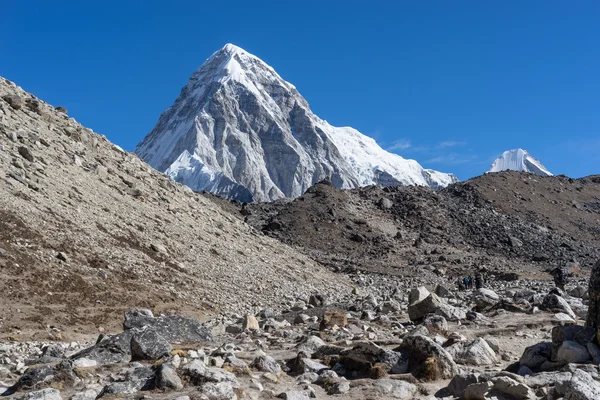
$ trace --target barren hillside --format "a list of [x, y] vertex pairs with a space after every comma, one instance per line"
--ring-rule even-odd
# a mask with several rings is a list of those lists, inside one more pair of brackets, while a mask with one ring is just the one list
[[180, 311], [197, 316], [220, 309], [241, 310], [263, 306], [280, 306], [288, 297], [292, 302], [298, 294], [315, 292], [348, 293], [349, 287], [305, 256], [273, 239], [264, 236], [239, 220], [224, 212], [211, 201], [170, 180], [144, 163], [135, 155], [122, 150], [101, 136], [8, 81], [0, 78], [0, 249], [0, 302], [4, 311], [0, 314], [0, 337], [36, 334], [46, 337], [53, 327], [67, 335], [94, 332], [101, 328], [109, 329], [120, 321], [123, 310], [137, 306], [149, 307], [157, 311]]

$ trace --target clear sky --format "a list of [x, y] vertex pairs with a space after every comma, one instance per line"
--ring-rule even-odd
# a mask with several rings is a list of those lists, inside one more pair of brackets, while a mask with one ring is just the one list
[[526, 149], [552, 172], [577, 177], [600, 172], [600, 2], [596, 0], [382, 1], [196, 1], [33, 0], [3, 2], [0, 13], [0, 74], [52, 104], [66, 106], [71, 116], [130, 151], [152, 129], [162, 111], [171, 105], [194, 70], [213, 53], [229, 41], [260, 57], [296, 86], [316, 114], [337, 126], [351, 126], [376, 139], [383, 147], [419, 161], [425, 167], [456, 173], [461, 180], [483, 173], [501, 151], [519, 147]]

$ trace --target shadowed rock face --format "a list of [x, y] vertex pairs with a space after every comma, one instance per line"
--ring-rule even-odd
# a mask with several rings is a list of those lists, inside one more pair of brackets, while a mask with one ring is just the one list
[[586, 325], [589, 327], [598, 329], [600, 326], [600, 261], [598, 261], [594, 267], [591, 274], [589, 284], [589, 308]]

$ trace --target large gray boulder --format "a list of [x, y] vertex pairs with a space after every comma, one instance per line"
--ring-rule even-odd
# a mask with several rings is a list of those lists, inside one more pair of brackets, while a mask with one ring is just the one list
[[424, 286], [419, 286], [421, 287], [413, 288], [409, 293], [409, 298], [408, 296], [409, 305], [412, 304], [417, 303], [423, 300], [431, 294]]
[[73, 374], [72, 365], [67, 361], [65, 360], [59, 363], [48, 364], [44, 365], [30, 366], [14, 385], [8, 390], [12, 393], [23, 390], [37, 389], [42, 385], [50, 385], [51, 383], [66, 384], [70, 384], [74, 382], [75, 375]]
[[581, 345], [576, 342], [567, 340], [562, 343], [558, 350], [557, 355], [557, 361], [561, 362], [570, 363], [583, 363], [591, 360], [591, 356], [589, 352], [586, 347]]
[[131, 340], [135, 332], [132, 329], [119, 334], [101, 337], [97, 343], [93, 346], [83, 350], [71, 356], [71, 360], [75, 361], [81, 359], [96, 361], [98, 365], [103, 365], [114, 364], [124, 362], [129, 362], [131, 358]]
[[[143, 309], [135, 309], [125, 313], [124, 326], [125, 332], [114, 335], [101, 336], [95, 345], [71, 356], [71, 360], [85, 359], [89, 361], [96, 361], [98, 365], [105, 365], [131, 361], [132, 339], [135, 335], [139, 339], [140, 332], [146, 331], [156, 335], [161, 338], [160, 342], [164, 345], [166, 343], [171, 345], [181, 343], [189, 344], [196, 343], [203, 344], [212, 339], [209, 329], [193, 318], [176, 315], [170, 315], [154, 317], [151, 311]], [[148, 354], [147, 357], [154, 357], [156, 354]]]
[[500, 392], [505, 394], [516, 400], [525, 400], [536, 399], [537, 397], [533, 391], [526, 385], [511, 378], [507, 376], [499, 376], [491, 379], [493, 386], [491, 390], [491, 394], [495, 392]]
[[164, 363], [158, 369], [156, 376], [156, 387], [163, 389], [171, 389], [177, 391], [183, 389], [183, 384], [181, 380], [176, 372], [175, 368], [169, 364]]
[[426, 298], [420, 301], [416, 301], [408, 306], [408, 310], [409, 318], [413, 321], [418, 321], [423, 319], [427, 314], [434, 313], [438, 310], [442, 302], [438, 296], [432, 293], [430, 293]]
[[132, 337], [131, 344], [131, 349], [132, 359], [137, 360], [156, 360], [168, 355], [171, 352], [172, 348], [168, 341], [160, 335], [153, 329], [149, 329], [136, 334]]
[[454, 376], [448, 385], [447, 390], [454, 396], [462, 399], [465, 395], [465, 391], [467, 387], [473, 384], [479, 383], [479, 374], [475, 373], [468, 374], [461, 374]]
[[600, 399], [600, 385], [593, 379], [591, 375], [581, 370], [575, 370], [571, 379], [566, 387], [564, 400], [596, 400]]
[[224, 370], [220, 368], [208, 367], [200, 360], [195, 360], [184, 367], [184, 374], [188, 376], [192, 384], [197, 385], [202, 385], [209, 382], [215, 383], [228, 382], [237, 385], [237, 381], [236, 376], [232, 373]]
[[448, 352], [453, 358], [456, 363], [470, 365], [491, 365], [498, 362], [498, 357], [494, 351], [485, 340], [481, 338], [479, 338], [469, 341], [458, 342], [446, 348]]
[[571, 380], [572, 376], [572, 372], [539, 372], [525, 377], [525, 384], [535, 390], [540, 388], [554, 386], [558, 394], [564, 395], [565, 384]]

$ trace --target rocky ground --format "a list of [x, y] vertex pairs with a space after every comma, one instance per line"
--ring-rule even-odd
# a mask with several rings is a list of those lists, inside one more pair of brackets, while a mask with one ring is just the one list
[[[323, 182], [298, 199], [265, 204], [244, 205], [188, 191], [67, 116], [66, 110], [53, 107], [0, 78], [0, 367], [0, 395], [15, 399], [270, 399], [336, 398], [341, 399], [600, 399], [598, 337], [595, 326], [584, 328], [586, 315], [598, 313], [600, 265], [592, 282], [596, 292], [588, 291], [589, 269], [598, 255], [599, 182], [595, 176], [577, 180], [508, 173], [489, 175], [439, 191], [422, 188], [367, 188], [342, 192]], [[457, 291], [456, 278], [478, 269], [487, 271], [489, 279], [484, 289]], [[557, 265], [567, 265], [572, 275], [565, 292], [555, 287], [545, 271]]]
[[158, 399], [299, 399], [322, 398], [367, 399], [558, 399], [598, 399], [600, 386], [596, 381], [600, 356], [595, 330], [581, 326], [586, 315], [588, 293], [583, 279], [568, 286], [566, 294], [547, 281], [490, 282], [489, 288], [457, 292], [440, 285], [433, 288], [418, 287], [408, 292], [382, 282], [379, 295], [356, 292], [349, 303], [331, 303], [327, 296], [315, 295], [299, 300], [282, 313], [267, 308], [255, 314], [224, 313], [203, 323], [189, 317], [170, 314], [155, 317], [150, 310], [138, 309], [126, 312], [122, 332], [112, 335], [101, 334], [96, 340], [85, 343], [4, 343], [1, 347], [0, 386], [5, 385], [5, 394], [15, 399], [58, 399], [135, 398]]
[[547, 269], [573, 261], [574, 273], [580, 268], [588, 270], [600, 256], [598, 231], [600, 227], [600, 177], [594, 176], [575, 180], [564, 177], [539, 177], [535, 175], [512, 172], [503, 172], [483, 176], [436, 191], [421, 187], [372, 187], [343, 191], [325, 183], [317, 184], [300, 198], [269, 203], [242, 204], [213, 198], [225, 209], [266, 234], [291, 245], [320, 263], [338, 271], [353, 271], [358, 270], [388, 274], [422, 276], [424, 268], [448, 276], [464, 275], [479, 267], [526, 276], [538, 275]]

